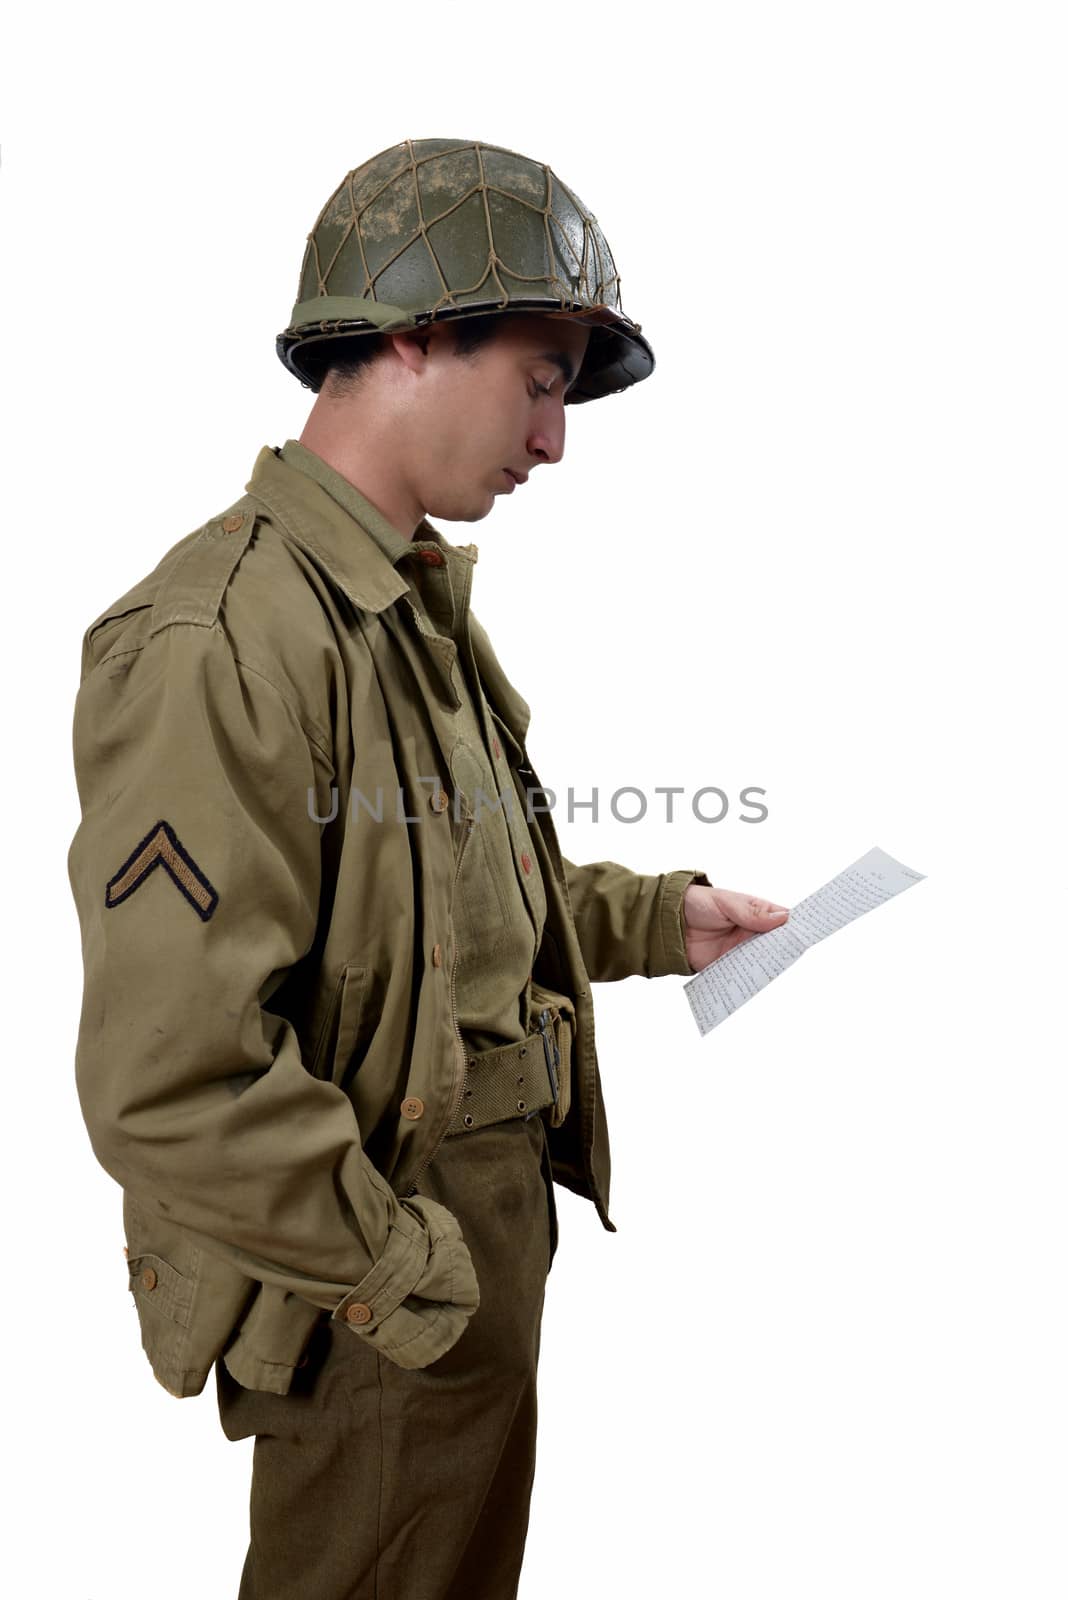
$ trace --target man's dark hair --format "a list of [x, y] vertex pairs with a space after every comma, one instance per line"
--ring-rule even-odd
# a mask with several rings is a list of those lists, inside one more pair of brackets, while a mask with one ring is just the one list
[[[314, 375], [319, 389], [329, 376], [334, 387], [348, 393], [360, 384], [362, 375], [383, 349], [385, 336], [376, 332], [338, 340], [327, 346], [317, 360], [317, 370]], [[454, 323], [455, 337], [453, 354], [469, 360], [492, 339], [509, 313], [505, 312], [457, 318]], [[310, 367], [313, 352], [309, 349], [307, 359]]]

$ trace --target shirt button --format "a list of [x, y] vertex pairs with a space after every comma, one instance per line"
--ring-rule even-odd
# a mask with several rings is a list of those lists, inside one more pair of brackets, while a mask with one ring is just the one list
[[418, 1120], [423, 1114], [425, 1108], [423, 1100], [417, 1096], [409, 1096], [401, 1104], [400, 1109], [402, 1116], [410, 1120]]
[[157, 1274], [153, 1268], [147, 1266], [141, 1274], [140, 1280], [143, 1287], [148, 1291], [152, 1291], [157, 1285]]
[[444, 564], [445, 558], [441, 552], [434, 550], [425, 550], [417, 552], [419, 559], [425, 564], [431, 566], [440, 566]]
[[524, 872], [528, 874], [532, 871], [532, 862], [530, 857], [525, 851], [521, 855], [521, 862]]
[[358, 1325], [365, 1324], [371, 1320], [373, 1314], [371, 1308], [365, 1303], [353, 1303], [348, 1306], [345, 1313], [346, 1322]]
[[243, 514], [231, 514], [224, 518], [221, 524], [224, 532], [229, 533], [234, 533], [240, 529], [245, 519]]
[[432, 954], [432, 959], [434, 967], [440, 967], [442, 964], [442, 948], [439, 942], [434, 944]]
[[429, 804], [434, 811], [439, 813], [443, 811], [447, 808], [449, 801], [448, 796], [443, 788], [437, 787], [430, 797]]

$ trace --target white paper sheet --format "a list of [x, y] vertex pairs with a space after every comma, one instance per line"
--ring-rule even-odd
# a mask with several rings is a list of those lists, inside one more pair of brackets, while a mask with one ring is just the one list
[[867, 912], [923, 879], [926, 875], [903, 865], [876, 846], [792, 909], [785, 924], [766, 933], [754, 935], [700, 971], [683, 985], [701, 1035], [706, 1034], [787, 969], [804, 951]]

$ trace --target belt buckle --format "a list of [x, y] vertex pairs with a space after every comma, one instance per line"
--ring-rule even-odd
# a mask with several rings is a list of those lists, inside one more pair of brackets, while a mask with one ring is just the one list
[[545, 1053], [546, 1068], [552, 1095], [553, 1105], [557, 1104], [559, 1096], [559, 1082], [557, 1070], [560, 1058], [557, 1044], [551, 1029], [551, 1013], [549, 1008], [544, 1008], [538, 1018], [538, 1029], [541, 1034]]

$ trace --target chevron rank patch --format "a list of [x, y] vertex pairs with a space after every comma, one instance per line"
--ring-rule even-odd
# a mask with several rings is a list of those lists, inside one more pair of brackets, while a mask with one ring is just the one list
[[205, 922], [210, 919], [218, 903], [218, 893], [181, 843], [170, 824], [161, 819], [143, 838], [106, 886], [105, 903], [108, 908], [114, 908], [133, 893], [157, 867], [162, 865], [173, 882]]

